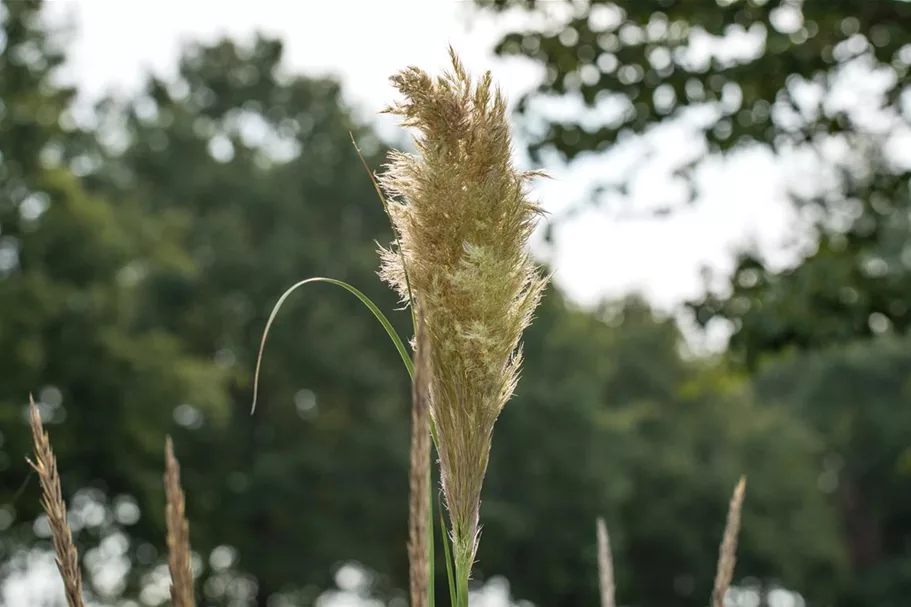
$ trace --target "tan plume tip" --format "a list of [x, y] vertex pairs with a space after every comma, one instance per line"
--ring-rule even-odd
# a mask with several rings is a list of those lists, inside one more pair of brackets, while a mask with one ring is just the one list
[[431, 475], [430, 460], [431, 450], [430, 419], [429, 351], [423, 317], [418, 311], [415, 356], [415, 367], [412, 391], [412, 427], [410, 461], [409, 540], [408, 545], [411, 607], [427, 607], [429, 601], [430, 577], [430, 565], [428, 557], [429, 536], [430, 496]]
[[43, 495], [41, 502], [49, 521], [58, 569], [63, 579], [67, 603], [69, 607], [83, 607], [82, 581], [78, 561], [78, 553], [72, 538], [72, 533], [67, 521], [66, 506], [62, 496], [62, 491], [54, 454], [51, 448], [48, 435], [44, 430], [38, 408], [30, 394], [29, 415], [35, 453], [35, 461], [27, 460], [39, 477]]
[[615, 591], [614, 572], [609, 537], [604, 519], [599, 517], [596, 524], [597, 530], [597, 550], [599, 577], [599, 583], [601, 602], [601, 607], [615, 607]]
[[167, 436], [165, 450], [166, 468], [164, 476], [166, 495], [166, 517], [169, 572], [171, 576], [171, 599], [174, 607], [194, 607], [194, 579], [190, 559], [189, 524], [185, 514], [185, 497], [180, 484], [180, 466], [174, 455], [171, 438]]
[[716, 574], [711, 603], [712, 607], [724, 607], [724, 598], [732, 581], [736, 560], [736, 552], [741, 520], [742, 507], [745, 494], [746, 478], [742, 476], [733, 493], [730, 503], [722, 541], [720, 548]]

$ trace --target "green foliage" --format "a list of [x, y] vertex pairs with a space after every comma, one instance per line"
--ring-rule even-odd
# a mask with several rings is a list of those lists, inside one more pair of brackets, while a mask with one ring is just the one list
[[[141, 577], [157, 564], [144, 542], [162, 547], [161, 445], [166, 432], [175, 435], [191, 521], [192, 544], [204, 558], [221, 543], [239, 548], [238, 571], [256, 578], [259, 606], [277, 593], [296, 591], [306, 605], [330, 585], [333, 568], [351, 559], [376, 572], [371, 591], [382, 598], [401, 596], [406, 574], [408, 399], [406, 376], [385, 332], [350, 294], [327, 289], [287, 301], [269, 342], [257, 416], [249, 416], [257, 349], [274, 297], [303, 276], [329, 275], [356, 286], [383, 311], [397, 303], [377, 278], [374, 242], [390, 242], [389, 222], [350, 140], [350, 130], [375, 168], [385, 152], [369, 130], [354, 121], [333, 80], [290, 76], [282, 69], [282, 44], [264, 37], [245, 45], [227, 41], [186, 48], [174, 84], [152, 78], [136, 97], [100, 104], [98, 129], [78, 131], [67, 109], [71, 92], [55, 88], [48, 74], [61, 58], [34, 17], [41, 3], [7, 2], [0, 71], [0, 263], [0, 363], [0, 416], [3, 513], [26, 477], [27, 430], [22, 418], [28, 391], [43, 401], [68, 496], [83, 486], [136, 497], [143, 515], [130, 534], [131, 580], [123, 595], [134, 598]], [[524, 374], [496, 429], [481, 515], [485, 527], [476, 576], [506, 575], [518, 596], [546, 606], [595, 604], [594, 519], [603, 514], [611, 530], [621, 603], [652, 607], [705, 605], [729, 493], [741, 472], [750, 476], [737, 574], [802, 591], [811, 604], [896, 606], [907, 594], [907, 445], [905, 344], [882, 342], [784, 360], [751, 379], [732, 361], [687, 359], [676, 326], [634, 298], [590, 311], [577, 309], [552, 288], [526, 335]], [[806, 348], [855, 339], [874, 306], [900, 326], [894, 302], [906, 298], [899, 278], [869, 280], [855, 270], [866, 251], [892, 262], [902, 257], [904, 203], [882, 213], [883, 170], [851, 187], [866, 188], [864, 218], [882, 215], [867, 248], [859, 247], [862, 224], [843, 250], [833, 230], [799, 280], [762, 274], [749, 293], [769, 314], [742, 321], [758, 338], [734, 352], [767, 353], [797, 341], [765, 328], [781, 323], [806, 331]], [[15, 503], [15, 526], [0, 544], [5, 561], [15, 540], [33, 545], [37, 504], [29, 487]], [[228, 604], [219, 572], [205, 565], [200, 585], [209, 604]], [[847, 280], [857, 293], [857, 308], [817, 305], [818, 290], [836, 293]], [[691, 20], [735, 19], [730, 10], [677, 2], [674, 10], [693, 9]], [[21, 44], [38, 48], [40, 68], [12, 60]], [[437, 598], [445, 603], [446, 569], [437, 551]], [[832, 461], [842, 461], [835, 493], [819, 490], [830, 480]], [[400, 336], [412, 329], [408, 313], [389, 316]], [[869, 5], [901, 16], [905, 5], [880, 1]], [[881, 539], [872, 557], [858, 548], [868, 536]], [[857, 315], [857, 327], [844, 333], [844, 309]], [[862, 498], [848, 511], [840, 492]], [[747, 11], [763, 16], [772, 3]]]
[[[632, 2], [601, 0], [583, 3], [568, 0], [549, 1], [476, 0], [478, 5], [497, 11], [509, 10], [539, 19], [518, 20], [529, 25], [507, 32], [496, 48], [501, 55], [526, 57], [547, 69], [541, 85], [520, 103], [520, 113], [535, 118], [533, 104], [538, 97], [559, 96], [581, 100], [587, 108], [614, 101], [622, 108], [607, 124], [589, 127], [580, 113], [566, 120], [550, 121], [532, 133], [531, 150], [553, 149], [569, 160], [585, 152], [605, 150], [623, 133], [640, 133], [662, 120], [676, 117], [693, 108], [708, 105], [720, 108], [719, 120], [710, 122], [705, 133], [711, 149], [724, 150], [745, 142], [761, 142], [778, 146], [807, 140], [817, 133], [850, 130], [855, 126], [846, 111], [813, 109], [795, 121], [783, 121], [774, 115], [777, 108], [801, 110], [795, 91], [802, 79], [829, 88], [839, 68], [863, 55], [887, 69], [898, 78], [886, 97], [887, 106], [897, 106], [911, 61], [906, 48], [911, 35], [901, 24], [911, 20], [911, 5], [902, 0], [848, 0], [841, 2], [770, 0], [651, 0]], [[710, 49], [722, 39], [731, 42], [738, 38], [740, 50], [720, 54]]]
[[[86, 179], [101, 192], [123, 192], [149, 212], [177, 215], [190, 226], [183, 244], [203, 270], [191, 277], [160, 282], [150, 298], [150, 321], [180, 333], [191, 350], [217, 359], [230, 375], [231, 409], [224, 432], [198, 431], [182, 440], [194, 454], [219, 454], [204, 468], [183, 457], [190, 512], [212, 524], [197, 527], [194, 545], [205, 550], [225, 541], [239, 548], [244, 569], [256, 576], [263, 599], [289, 585], [328, 587], [333, 564], [351, 559], [401, 580], [406, 572], [403, 544], [407, 498], [407, 379], [383, 332], [355, 298], [323, 289], [318, 296], [289, 299], [270, 339], [256, 416], [249, 415], [257, 347], [274, 297], [303, 276], [327, 274], [357, 286], [383, 309], [393, 309], [396, 300], [377, 280], [374, 241], [388, 239], [388, 222], [351, 142], [349, 130], [363, 147], [375, 149], [366, 159], [377, 166], [376, 139], [351, 120], [334, 81], [284, 77], [281, 73], [281, 43], [261, 38], [244, 47], [227, 41], [188, 49], [181, 63], [180, 88], [151, 79], [146, 92], [127, 107], [106, 106], [105, 123], [126, 125], [129, 143], [123, 150], [96, 148], [104, 169]], [[398, 318], [397, 332], [409, 326]]]
[[[809, 600], [840, 605], [901, 604], [909, 579], [905, 528], [908, 509], [897, 462], [907, 450], [907, 374], [900, 351], [907, 345], [888, 337], [909, 331], [909, 171], [893, 136], [906, 130], [911, 117], [907, 103], [911, 37], [902, 24], [911, 19], [911, 4], [900, 0], [828, 2], [669, 0], [644, 2], [520, 2], [480, 0], [476, 3], [493, 12], [513, 13], [512, 28], [496, 47], [503, 56], [522, 56], [546, 69], [542, 84], [519, 104], [519, 115], [535, 159], [552, 152], [569, 161], [676, 120], [688, 120], [709, 109], [708, 118], [688, 121], [705, 132], [705, 153], [727, 154], [751, 146], [767, 147], [784, 163], [811, 156], [818, 163], [788, 187], [812, 243], [789, 268], [774, 267], [756, 250], [739, 253], [732, 276], [717, 290], [687, 304], [702, 326], [723, 321], [733, 332], [725, 357], [735, 369], [757, 371], [757, 399], [765, 407], [783, 407], [780, 414], [805, 427], [816, 446], [818, 484], [808, 473], [804, 490], [809, 494], [819, 485], [836, 517], [841, 547], [828, 553], [843, 573], [818, 584], [821, 574], [807, 568], [802, 587]], [[833, 93], [839, 86], [856, 90], [865, 77], [879, 82], [857, 96], [881, 120], [878, 126]], [[719, 43], [752, 38], [761, 44], [722, 56], [707, 49]], [[574, 110], [557, 116], [550, 113], [557, 99]], [[703, 155], [679, 169], [686, 177]], [[751, 477], [747, 508], [755, 498]], [[757, 523], [744, 520], [745, 535]], [[529, 21], [515, 19], [515, 14], [538, 17]]]
[[[522, 56], [547, 69], [543, 82], [518, 105], [533, 157], [549, 150], [570, 161], [585, 153], [603, 151], [625, 137], [707, 110], [710, 118], [687, 121], [705, 132], [706, 153], [731, 151], [753, 145], [767, 146], [786, 160], [808, 152], [821, 162], [815, 174], [803, 174], [787, 193], [798, 203], [817, 245], [795, 269], [772, 268], [752, 250], [740, 254], [729, 288], [689, 304], [702, 326], [720, 320], [733, 325], [732, 354], [751, 368], [761, 356], [792, 347], [808, 350], [875, 334], [890, 324], [900, 333], [908, 327], [907, 224], [909, 170], [901, 158], [889, 154], [890, 136], [911, 121], [907, 103], [911, 34], [899, 24], [911, 20], [911, 4], [902, 0], [854, 0], [842, 2], [791, 2], [787, 0], [652, 0], [644, 2], [512, 2], [508, 0], [478, 0], [478, 4], [492, 11], [514, 11], [526, 16], [551, 17], [507, 33], [496, 48], [504, 56]], [[875, 74], [879, 83], [859, 97], [890, 126], [878, 127], [848, 103], [831, 97], [836, 88]], [[557, 99], [582, 108], [558, 119], [550, 116], [544, 102]], [[697, 155], [678, 169], [686, 176], [704, 156]], [[832, 145], [852, 150], [845, 158], [833, 160]], [[585, 108], [598, 109], [599, 123]]]
[[703, 362], [685, 362], [679, 356], [680, 336], [672, 321], [656, 317], [640, 300], [606, 308], [599, 317], [571, 307], [555, 293], [549, 293], [526, 339], [526, 370], [512, 406], [504, 411], [495, 439], [482, 513], [488, 542], [481, 544], [479, 570], [506, 575], [518, 596], [540, 605], [597, 603], [593, 528], [596, 515], [605, 515], [611, 532], [619, 601], [643, 605], [703, 605], [711, 587], [727, 499], [740, 473], [748, 474], [751, 488], [745, 506], [738, 572], [799, 589], [813, 602], [833, 595], [833, 581], [843, 573], [843, 558], [831, 534], [834, 516], [821, 495], [813, 490], [821, 439], [780, 407], [758, 407], [748, 388], [722, 367], [706, 369]]
[[855, 343], [845, 348], [831, 349], [788, 357], [763, 369], [755, 379], [757, 394], [767, 402], [779, 401], [801, 414], [819, 435], [826, 438], [825, 451], [819, 453], [819, 487], [839, 515], [838, 539], [853, 573], [842, 588], [838, 605], [900, 605], [911, 588], [907, 540], [911, 532], [911, 464], [911, 410], [907, 405], [911, 392], [911, 359], [908, 338]]
[[853, 216], [846, 226], [821, 225], [815, 249], [795, 266], [782, 270], [767, 267], [759, 255], [748, 251], [739, 255], [726, 292], [711, 292], [703, 298], [688, 304], [702, 325], [721, 320], [731, 323], [734, 330], [729, 346], [731, 357], [752, 368], [763, 358], [789, 349], [810, 350], [848, 343], [859, 338], [869, 338], [885, 333], [905, 334], [911, 326], [911, 258], [908, 246], [909, 228], [908, 213], [911, 203], [908, 186], [911, 172], [867, 172], [859, 179], [849, 181], [838, 205], [842, 214], [822, 215], [831, 225], [833, 216]]
[[64, 479], [67, 488], [101, 488], [111, 499], [124, 495], [134, 496], [145, 515], [133, 530], [139, 539], [159, 530], [155, 515], [162, 498], [157, 464], [164, 435], [173, 429], [172, 412], [181, 403], [191, 403], [217, 427], [226, 403], [220, 370], [208, 360], [191, 355], [178, 335], [143, 321], [149, 283], [158, 276], [187, 272], [193, 261], [176, 247], [168, 222], [131, 205], [115, 206], [107, 197], [88, 192], [59, 154], [73, 132], [67, 107], [72, 92], [53, 87], [54, 70], [63, 58], [55, 49], [55, 38], [41, 28], [38, 2], [5, 3], [0, 39], [4, 41], [0, 55], [0, 226], [0, 307], [3, 311], [0, 326], [0, 421], [2, 481], [0, 495], [9, 528], [0, 549], [4, 562], [30, 534], [31, 522], [39, 511], [38, 501], [18, 492], [29, 477], [22, 458], [30, 449], [25, 419], [29, 392], [34, 393], [51, 427], [66, 427], [54, 444], [59, 456], [68, 462]]

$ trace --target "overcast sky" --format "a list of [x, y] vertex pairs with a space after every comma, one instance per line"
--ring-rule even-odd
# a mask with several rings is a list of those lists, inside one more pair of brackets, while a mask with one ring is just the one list
[[[497, 61], [489, 53], [498, 28], [487, 19], [466, 25], [473, 6], [468, 1], [436, 0], [333, 1], [243, 0], [55, 0], [49, 3], [60, 13], [70, 12], [78, 26], [69, 74], [87, 94], [96, 95], [111, 89], [126, 93], [140, 84], [148, 70], [166, 74], [172, 71], [183, 40], [210, 40], [222, 34], [245, 37], [257, 30], [280, 36], [286, 43], [288, 68], [305, 73], [336, 74], [341, 78], [349, 101], [368, 117], [396, 97], [386, 78], [409, 63], [435, 71], [445, 66], [447, 44], [453, 44], [471, 70], [479, 72], [488, 68], [513, 100], [535, 83], [537, 71], [530, 65]], [[702, 172], [700, 204], [662, 220], [620, 220], [598, 210], [582, 214], [559, 228], [553, 250], [538, 249], [556, 267], [556, 280], [575, 300], [585, 303], [639, 289], [663, 309], [700, 292], [699, 268], [704, 264], [723, 269], [729, 265], [730, 251], [753, 238], [773, 251], [792, 222], [784, 201], [782, 179], [770, 156], [757, 152], [724, 164], [715, 163]], [[648, 143], [656, 154], [646, 165], [639, 165], [627, 205], [636, 209], [673, 202], [678, 193], [665, 175], [666, 167], [692, 150], [693, 138], [687, 130], [676, 127], [630, 147], [632, 151], [593, 157], [567, 170], [551, 167], [555, 180], [543, 184], [535, 191], [547, 210], [556, 214], [584, 198], [594, 179], [628, 174], [636, 166], [634, 153]], [[394, 126], [383, 121], [383, 133]]]

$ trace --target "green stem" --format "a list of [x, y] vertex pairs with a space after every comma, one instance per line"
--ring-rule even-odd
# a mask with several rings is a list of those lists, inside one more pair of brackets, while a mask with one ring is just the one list
[[468, 607], [469, 603], [469, 589], [470, 567], [466, 567], [463, 565], [457, 565], [458, 589], [457, 593], [459, 602], [459, 607]]
[[428, 607], [435, 607], [435, 564], [434, 531], [433, 478], [432, 470], [433, 462], [432, 454], [433, 448], [428, 455], [429, 461], [427, 472], [428, 479], [427, 486], [429, 491], [428, 500], [428, 540], [427, 547], [429, 572], [428, 597]]

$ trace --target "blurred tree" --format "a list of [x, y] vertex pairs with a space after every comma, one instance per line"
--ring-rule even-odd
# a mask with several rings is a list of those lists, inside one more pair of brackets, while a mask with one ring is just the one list
[[[253, 361], [268, 310], [283, 289], [302, 277], [324, 275], [348, 279], [389, 310], [397, 303], [377, 279], [373, 241], [391, 238], [380, 204], [348, 138], [351, 130], [375, 167], [384, 152], [372, 134], [354, 120], [333, 80], [295, 77], [283, 72], [281, 43], [260, 37], [247, 45], [225, 41], [186, 49], [174, 83], [151, 78], [142, 93], [127, 101], [107, 100], [97, 108], [98, 128], [84, 132], [63, 129], [71, 119], [63, 99], [56, 113], [39, 121], [36, 109], [57, 91], [33, 69], [0, 72], [3, 108], [20, 104], [29, 136], [3, 132], [1, 170], [19, 171], [0, 183], [7, 206], [0, 236], [15, 235], [15, 262], [0, 280], [3, 451], [12, 458], [29, 451], [21, 416], [24, 393], [36, 387], [48, 413], [66, 410], [66, 422], [51, 426], [68, 488], [96, 485], [109, 495], [136, 494], [143, 515], [131, 538], [131, 589], [159, 561], [148, 540], [161, 548], [161, 447], [164, 432], [174, 433], [188, 495], [192, 542], [203, 558], [202, 590], [213, 605], [249, 599], [266, 606], [272, 594], [298, 589], [305, 605], [331, 583], [332, 566], [354, 559], [377, 574], [372, 588], [382, 597], [395, 596], [404, 586], [407, 497], [408, 393], [405, 373], [382, 330], [350, 295], [317, 284], [288, 301], [266, 350], [260, 411], [249, 417]], [[519, 594], [542, 606], [594, 603], [594, 517], [607, 515], [615, 540], [622, 595], [644, 606], [703, 604], [714, 566], [728, 495], [741, 471], [751, 475], [741, 568], [821, 598], [834, 591], [842, 557], [827, 535], [830, 514], [812, 486], [819, 445], [815, 437], [778, 407], [760, 408], [724, 368], [682, 358], [677, 328], [635, 300], [591, 314], [574, 308], [552, 290], [527, 337], [525, 376], [498, 429], [482, 516], [491, 540], [482, 544], [481, 573], [508, 575]], [[40, 61], [57, 56], [42, 47], [37, 4], [8, 4], [7, 40], [31, 40]], [[251, 575], [250, 583], [227, 583], [223, 543], [239, 549], [236, 576]], [[5, 472], [2, 497], [6, 502], [24, 478], [24, 465]], [[40, 208], [13, 198], [17, 183], [47, 196]], [[33, 519], [37, 504], [22, 500], [18, 521]], [[393, 322], [406, 335], [407, 314], [396, 314]], [[6, 153], [13, 146], [31, 146], [31, 152]], [[28, 170], [5, 161], [30, 162]]]
[[911, 195], [909, 191], [911, 173], [904, 171], [897, 174], [868, 172], [847, 180], [842, 202], [832, 214], [823, 217], [816, 245], [796, 266], [782, 269], [767, 267], [761, 255], [748, 251], [738, 255], [733, 274], [721, 290], [710, 291], [702, 299], [687, 303], [702, 326], [721, 320], [730, 324], [734, 331], [728, 345], [731, 358], [753, 369], [764, 359], [789, 349], [809, 350], [842, 344], [887, 333], [906, 334], [911, 326], [911, 240]]
[[723, 367], [680, 358], [681, 338], [672, 320], [657, 318], [647, 305], [636, 299], [604, 306], [597, 315], [574, 309], [553, 292], [545, 300], [527, 337], [525, 372], [516, 397], [504, 411], [495, 436], [490, 472], [482, 507], [485, 535], [479, 555], [480, 572], [507, 576], [516, 595], [543, 607], [597, 603], [597, 573], [594, 567], [594, 519], [605, 515], [611, 534], [618, 579], [618, 602], [643, 606], [703, 606], [711, 588], [728, 498], [740, 474], [750, 476], [737, 576], [760, 578], [769, 588], [778, 584], [802, 592], [812, 604], [823, 604], [835, 595], [844, 566], [843, 552], [836, 542], [833, 512], [815, 486], [821, 442], [784, 408], [755, 405], [748, 389]]
[[[165, 433], [173, 429], [172, 410], [182, 403], [191, 403], [217, 420], [225, 400], [218, 369], [208, 361], [188, 355], [177, 335], [161, 327], [143, 326], [140, 313], [149, 281], [161, 274], [182, 274], [193, 266], [176, 246], [169, 223], [146, 214], [133, 205], [112, 205], [107, 199], [86, 192], [75, 173], [85, 167], [78, 162], [67, 163], [61, 151], [74, 128], [69, 108], [73, 91], [55, 86], [55, 71], [63, 59], [56, 37], [43, 25], [40, 0], [0, 3], [0, 311], [0, 468], [4, 472], [0, 497], [1, 519], [11, 541], [0, 542], [0, 557], [5, 559], [31, 535], [31, 525], [39, 510], [36, 483], [19, 495], [29, 471], [24, 459], [32, 446], [25, 416], [30, 391], [39, 402], [53, 438], [68, 496], [80, 488], [95, 487], [113, 498], [137, 500], [144, 513], [161, 511], [160, 474]], [[137, 535], [158, 529], [143, 518], [137, 526]]]
[[[191, 351], [216, 362], [228, 375], [232, 404], [226, 428], [215, 431], [205, 425], [183, 435], [187, 487], [195, 544], [204, 554], [223, 542], [238, 548], [241, 568], [256, 577], [260, 605], [285, 588], [309, 588], [309, 601], [331, 584], [333, 568], [350, 559], [391, 578], [375, 582], [378, 593], [396, 593], [405, 579], [408, 419], [407, 374], [381, 327], [354, 297], [332, 286], [314, 285], [303, 289], [285, 304], [265, 351], [259, 410], [250, 417], [255, 356], [269, 310], [284, 290], [299, 279], [320, 275], [349, 280], [389, 311], [397, 306], [395, 297], [378, 281], [375, 242], [392, 238], [383, 208], [351, 141], [351, 131], [375, 167], [381, 158], [378, 139], [353, 119], [334, 80], [290, 76], [282, 72], [282, 43], [260, 36], [247, 45], [226, 41], [185, 49], [177, 82], [167, 83], [151, 77], [143, 93], [126, 104], [110, 100], [101, 105], [100, 145], [88, 138], [83, 153], [95, 159], [98, 169], [85, 177], [93, 192], [130, 201], [156, 216], [176, 215], [188, 226], [183, 243], [199, 271], [191, 275], [162, 277], [146, 301], [145, 323], [178, 332]], [[224, 585], [203, 583], [211, 600], [226, 600]], [[407, 315], [395, 315], [403, 335], [408, 324]]]
[[[907, 595], [907, 482], [899, 464], [907, 447], [907, 376], [900, 342], [877, 341], [840, 350], [826, 350], [883, 334], [908, 332], [911, 289], [909, 238], [909, 164], [903, 154], [911, 113], [908, 102], [911, 35], [902, 24], [911, 22], [911, 3], [900, 0], [862, 0], [839, 2], [772, 0], [658, 0], [642, 2], [514, 2], [507, 0], [478, 0], [478, 5], [504, 15], [502, 22], [511, 28], [496, 48], [501, 55], [523, 57], [544, 68], [542, 83], [519, 103], [519, 114], [533, 157], [573, 160], [674, 122], [703, 135], [704, 145], [679, 168], [684, 177], [709, 153], [734, 154], [755, 145], [773, 151], [783, 164], [805, 167], [788, 186], [812, 246], [796, 248], [797, 263], [787, 268], [772, 266], [756, 251], [745, 251], [738, 257], [733, 275], [720, 289], [689, 305], [702, 325], [724, 320], [731, 324], [730, 359], [753, 370], [769, 359], [772, 367], [757, 378], [758, 400], [778, 399], [819, 438], [819, 486], [833, 492], [844, 534], [841, 550], [853, 569], [826, 593], [822, 575], [809, 580], [822, 594], [806, 593], [811, 602], [829, 596], [836, 605], [901, 604]], [[776, 362], [777, 355], [789, 349], [826, 351]]]
[[[391, 310], [395, 301], [375, 278], [376, 258], [371, 241], [391, 238], [381, 207], [346, 135], [352, 123], [332, 82], [299, 78], [278, 79], [281, 48], [262, 38], [248, 48], [228, 42], [188, 50], [177, 85], [151, 81], [147, 93], [126, 108], [107, 107], [105, 124], [127, 124], [129, 144], [120, 150], [99, 148], [101, 170], [86, 179], [106, 195], [125, 195], [120, 175], [145, 208], [183, 213], [193, 228], [186, 243], [206, 269], [184, 285], [162, 284], [149, 317], [182, 333], [195, 350], [231, 362], [235, 411], [226, 433], [195, 432], [185, 438], [198, 453], [187, 460], [190, 498], [204, 524], [195, 526], [200, 549], [222, 541], [239, 547], [242, 567], [257, 578], [263, 605], [271, 592], [312, 585], [311, 598], [330, 583], [330, 564], [353, 558], [380, 575], [375, 590], [385, 597], [403, 585], [407, 403], [403, 372], [381, 330], [351, 297], [319, 286], [291, 300], [266, 351], [263, 409], [249, 419], [250, 375], [264, 317], [277, 294], [295, 279], [317, 274], [346, 277]], [[782, 429], [779, 414], [724, 407], [725, 397], [680, 397], [698, 364], [681, 362], [679, 334], [671, 321], [656, 321], [641, 302], [597, 317], [572, 309], [553, 291], [528, 336], [526, 378], [496, 437], [484, 513], [487, 532], [496, 538], [481, 556], [482, 571], [508, 575], [520, 593], [542, 605], [593, 597], [594, 577], [577, 573], [592, 563], [592, 520], [604, 510], [624, 517], [620, 534], [634, 547], [640, 537], [656, 548], [635, 556], [627, 585], [652, 605], [671, 596], [691, 605], [711, 580], [726, 500], [740, 470], [748, 467], [744, 445], [776, 441], [796, 480], [757, 502], [777, 521], [795, 501], [807, 501], [802, 535], [807, 565], [793, 566], [787, 577], [774, 567], [774, 554], [797, 557], [784, 540], [760, 542], [753, 561], [758, 572], [802, 583], [801, 567], [837, 568], [838, 554], [826, 550], [825, 513], [798, 481], [808, 456], [800, 431]], [[703, 443], [716, 444], [746, 414], [778, 420], [718, 448], [728, 457], [715, 460], [721, 474], [700, 481]], [[656, 403], [677, 403], [689, 429], [678, 441], [669, 440], [679, 419], [664, 417]], [[666, 551], [661, 544], [689, 546], [668, 559], [662, 571], [644, 565]], [[262, 147], [283, 125], [291, 152], [282, 158], [279, 145]], [[669, 465], [641, 495], [634, 478]], [[707, 505], [706, 514], [682, 530], [676, 520]], [[673, 590], [674, 578], [694, 579], [690, 597]], [[653, 514], [639, 502], [653, 496], [665, 508]], [[667, 504], [669, 476], [681, 501]], [[732, 411], [724, 422], [711, 423], [717, 409]], [[395, 315], [403, 335], [407, 330], [406, 315]], [[659, 428], [647, 439], [647, 425]], [[625, 531], [629, 516], [636, 531]], [[678, 459], [691, 462], [677, 471]], [[703, 487], [695, 495], [686, 485]]]
[[899, 606], [905, 604], [911, 588], [911, 441], [911, 409], [907, 404], [911, 396], [911, 358], [908, 339], [883, 338], [844, 347], [789, 357], [769, 366], [757, 375], [755, 384], [758, 395], [766, 401], [783, 403], [802, 414], [826, 440], [820, 463], [819, 488], [829, 496], [839, 515], [839, 538], [849, 559], [852, 576], [835, 604], [841, 607], [859, 607], [865, 605]]
[[[819, 247], [795, 250], [799, 266], [782, 271], [751, 250], [740, 255], [728, 287], [690, 304], [702, 326], [718, 319], [733, 324], [732, 353], [751, 367], [763, 353], [775, 353], [786, 347], [811, 348], [874, 334], [891, 324], [899, 332], [908, 328], [911, 255], [904, 247], [908, 236], [909, 165], [901, 150], [906, 146], [911, 110], [908, 100], [911, 33], [901, 25], [911, 21], [911, 3], [903, 0], [853, 0], [841, 2], [774, 0], [651, 0], [643, 2], [476, 0], [486, 10], [511, 14], [509, 31], [496, 47], [500, 55], [523, 57], [545, 68], [540, 85], [520, 101], [518, 109], [534, 159], [550, 152], [570, 161], [586, 153], [603, 151], [630, 135], [647, 133], [660, 125], [683, 124], [705, 143], [676, 169], [687, 178], [707, 153], [735, 153], [756, 145], [772, 150], [784, 165], [803, 167], [787, 192], [798, 205], [809, 237]], [[602, 185], [623, 188], [636, 170], [625, 172], [621, 182]]]
[[[665, 120], [679, 118], [695, 109], [710, 109], [714, 118], [703, 125], [711, 150], [725, 150], [751, 141], [777, 146], [812, 140], [816, 134], [857, 129], [861, 125], [848, 108], [823, 103], [846, 69], [857, 68], [886, 71], [885, 104], [899, 114], [909, 115], [899, 104], [911, 62], [911, 34], [901, 25], [911, 20], [911, 4], [903, 0], [849, 0], [842, 2], [775, 0], [649, 0], [641, 2], [598, 0], [579, 2], [571, 0], [475, 0], [479, 6], [511, 15], [510, 29], [496, 47], [499, 55], [524, 57], [547, 69], [538, 87], [521, 100], [518, 112], [529, 120], [530, 149], [536, 157], [545, 147], [570, 160], [585, 152], [605, 150], [623, 133], [640, 133]], [[542, 98], [553, 97], [603, 110], [608, 119], [596, 125], [585, 111], [553, 119], [534, 104]], [[824, 93], [808, 100], [801, 87], [809, 82]]]

